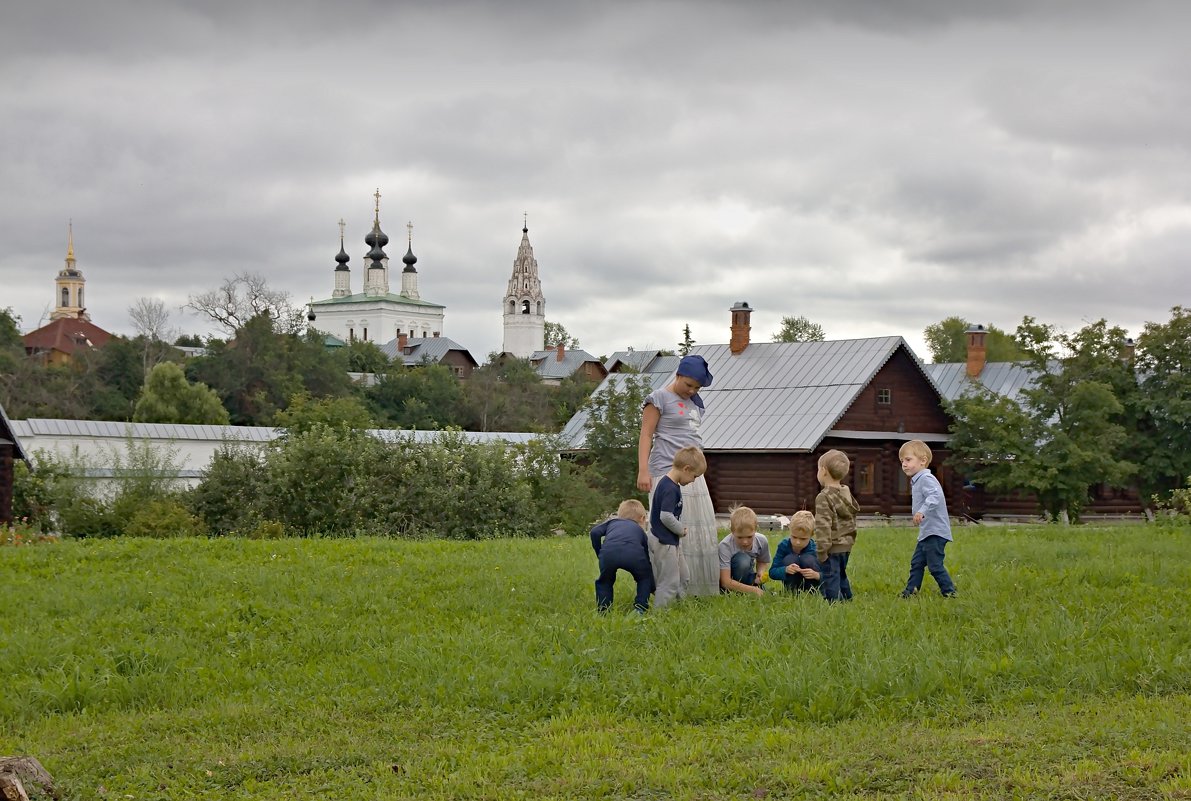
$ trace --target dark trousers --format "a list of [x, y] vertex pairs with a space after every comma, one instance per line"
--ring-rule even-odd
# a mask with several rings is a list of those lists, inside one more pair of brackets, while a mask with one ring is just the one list
[[786, 573], [782, 580], [786, 590], [790, 592], [810, 592], [817, 591], [820, 585], [820, 579], [807, 579], [799, 573], [789, 571], [791, 567], [810, 568], [822, 570], [816, 558], [808, 554], [804, 556], [794, 556], [792, 561], [786, 567]]
[[852, 589], [847, 575], [847, 566], [851, 552], [828, 554], [825, 558], [820, 558], [821, 574], [820, 591], [825, 599], [832, 602], [839, 601], [850, 601], [853, 597]]
[[924, 578], [924, 571], [928, 570], [937, 583], [941, 593], [945, 596], [955, 594], [956, 588], [948, 572], [944, 566], [944, 553], [948, 540], [933, 534], [919, 541], [912, 557], [909, 577], [903, 595], [910, 595], [919, 591]]
[[643, 552], [635, 553], [619, 552], [605, 548], [599, 555], [600, 574], [595, 583], [597, 609], [602, 612], [607, 610], [613, 603], [614, 587], [617, 571], [622, 569], [628, 572], [636, 582], [636, 593], [633, 606], [639, 611], [644, 612], [649, 608], [649, 597], [654, 589], [654, 580], [651, 565], [648, 558]]

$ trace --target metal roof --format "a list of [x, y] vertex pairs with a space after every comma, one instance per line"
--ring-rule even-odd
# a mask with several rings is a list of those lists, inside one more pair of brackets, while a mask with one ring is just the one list
[[22, 435], [32, 437], [79, 437], [124, 439], [130, 437], [138, 439], [204, 440], [229, 440], [263, 442], [270, 441], [278, 436], [278, 429], [270, 427], [137, 423], [103, 421], [34, 418], [21, 421], [13, 421], [13, 425]]
[[418, 299], [411, 298], [404, 295], [398, 295], [390, 293], [382, 295], [372, 295], [364, 293], [358, 293], [348, 296], [311, 301], [308, 305], [319, 307], [364, 303], [378, 301], [385, 301], [402, 305], [437, 308], [445, 308], [445, 306]]
[[[1028, 362], [995, 362], [986, 364], [976, 381], [985, 388], [995, 393], [1016, 401], [1022, 390], [1033, 384], [1033, 374]], [[939, 363], [925, 365], [925, 369], [935, 383], [943, 397], [949, 400], [955, 400], [977, 383], [967, 376], [965, 363]]]
[[617, 366], [624, 365], [630, 367], [638, 372], [651, 372], [652, 363], [661, 356], [659, 350], [628, 350], [615, 352], [604, 363], [604, 368], [611, 373]]
[[406, 346], [408, 353], [398, 353], [397, 342], [396, 338], [378, 347], [388, 358], [392, 359], [399, 355], [406, 364], [415, 364], [425, 359], [433, 363], [440, 363], [449, 351], [458, 351], [466, 355], [474, 365], [479, 365], [467, 349], [460, 344], [448, 337], [408, 337]]
[[[160, 424], [33, 418], [35, 419], [10, 421], [16, 436], [35, 437], [84, 437], [88, 438], [190, 440], [267, 442], [277, 439], [284, 433], [282, 429], [269, 427]], [[458, 432], [465, 440], [475, 443], [498, 441], [513, 443], [525, 443], [544, 435], [536, 433], [520, 432], [463, 432]], [[447, 432], [425, 430], [371, 429], [368, 434], [384, 441], [391, 441], [403, 437], [412, 437], [420, 443], [430, 442]]]
[[[632, 380], [643, 380], [649, 383], [651, 391], [665, 386], [672, 379], [673, 371], [666, 373], [610, 373], [600, 385], [592, 393], [591, 398], [608, 391], [611, 386], [618, 391], [622, 391], [626, 383]], [[586, 430], [589, 414], [589, 407], [585, 404], [578, 409], [559, 434], [560, 439], [565, 445], [575, 449], [581, 449], [585, 446]]]
[[534, 352], [528, 359], [540, 376], [545, 379], [559, 379], [571, 376], [587, 362], [592, 362], [602, 365], [596, 357], [584, 350], [565, 350], [561, 361], [557, 359], [557, 349]]
[[[921, 362], [900, 336], [878, 338], [797, 343], [752, 343], [739, 355], [733, 355], [728, 345], [697, 346], [690, 351], [706, 358], [713, 376], [712, 385], [699, 392], [709, 411], [700, 433], [706, 450], [813, 450], [831, 430], [874, 376], [900, 348], [922, 369], [925, 381], [937, 389]], [[576, 449], [582, 448], [588, 411], [582, 408], [563, 429], [564, 440]], [[676, 356], [674, 366], [668, 372], [644, 374], [654, 389], [668, 385], [678, 362]], [[624, 374], [611, 374], [596, 392], [618, 385]]]

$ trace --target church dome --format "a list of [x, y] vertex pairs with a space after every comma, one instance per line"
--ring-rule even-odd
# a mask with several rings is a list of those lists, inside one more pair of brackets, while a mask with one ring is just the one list
[[373, 228], [365, 238], [365, 243], [371, 247], [378, 247], [382, 248], [389, 243], [389, 238], [381, 229], [379, 225], [379, 221], [375, 221]]
[[403, 262], [406, 266], [404, 272], [416, 272], [414, 266], [417, 261], [417, 257], [412, 252], [412, 245], [411, 245], [402, 259]]
[[347, 264], [350, 260], [350, 256], [346, 252], [341, 242], [341, 248], [335, 259], [338, 265], [335, 271], [349, 271]]

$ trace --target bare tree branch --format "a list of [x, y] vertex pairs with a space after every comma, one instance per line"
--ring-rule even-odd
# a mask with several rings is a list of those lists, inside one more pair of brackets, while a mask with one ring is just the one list
[[272, 320], [274, 330], [280, 333], [294, 334], [302, 331], [304, 327], [304, 310], [291, 304], [289, 292], [269, 288], [264, 277], [255, 273], [243, 272], [225, 280], [219, 288], [208, 292], [190, 296], [185, 307], [211, 319], [214, 323], [231, 335], [254, 317], [266, 312]]

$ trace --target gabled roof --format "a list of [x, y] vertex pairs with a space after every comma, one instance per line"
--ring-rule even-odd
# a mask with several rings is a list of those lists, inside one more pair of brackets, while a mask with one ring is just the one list
[[[752, 343], [740, 355], [732, 355], [728, 345], [695, 346], [691, 352], [705, 357], [714, 376], [712, 386], [700, 391], [709, 412], [700, 432], [705, 450], [755, 450], [812, 451], [850, 407], [876, 374], [899, 350], [903, 350], [919, 368], [925, 381], [937, 394], [938, 390], [915, 354], [900, 336], [878, 338], [798, 343]], [[587, 411], [583, 409], [565, 426], [563, 434], [572, 447], [582, 448]], [[674, 370], [664, 373], [645, 373], [653, 389], [669, 384]], [[603, 391], [614, 380], [630, 377], [612, 373], [596, 392]]]
[[613, 353], [604, 364], [605, 370], [610, 373], [628, 366], [639, 373], [652, 372], [672, 372], [676, 369], [681, 357], [674, 355], [663, 355], [660, 350], [627, 350]]
[[1019, 398], [1021, 391], [1032, 385], [1034, 378], [1033, 372], [1028, 362], [996, 362], [986, 363], [979, 376], [974, 380], [967, 376], [965, 362], [957, 363], [937, 363], [925, 365], [925, 369], [939, 389], [943, 397], [950, 401], [957, 399], [967, 390], [979, 385], [995, 393], [1015, 401]]
[[583, 350], [564, 350], [563, 359], [558, 361], [556, 349], [536, 351], [528, 359], [543, 379], [562, 379], [572, 375], [586, 363], [591, 362], [603, 367], [602, 363], [594, 356]]
[[28, 454], [24, 451], [14, 427], [7, 417], [2, 404], [0, 404], [0, 443], [11, 443], [14, 447], [14, 458], [20, 459], [29, 462]]
[[89, 321], [78, 318], [60, 318], [23, 336], [24, 347], [29, 351], [38, 352], [54, 350], [67, 354], [73, 354], [76, 350], [93, 347], [102, 347], [112, 338], [112, 334], [100, 328]]
[[415, 364], [425, 360], [436, 364], [441, 362], [451, 350], [462, 353], [475, 367], [479, 365], [467, 349], [458, 343], [446, 337], [415, 337], [407, 339], [407, 344], [404, 353], [399, 353], [397, 345], [398, 339], [394, 339], [380, 346], [381, 351], [390, 359], [400, 356], [406, 364]]

